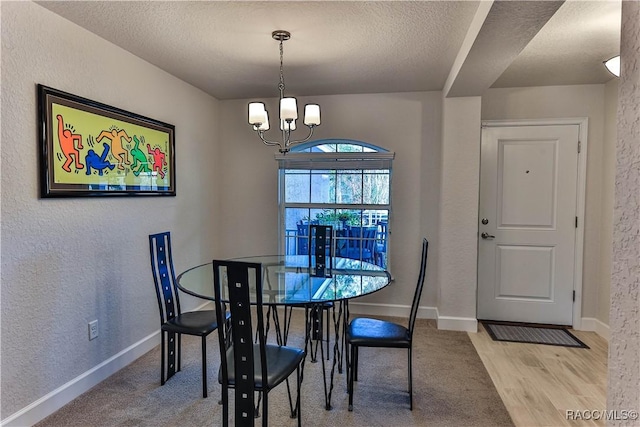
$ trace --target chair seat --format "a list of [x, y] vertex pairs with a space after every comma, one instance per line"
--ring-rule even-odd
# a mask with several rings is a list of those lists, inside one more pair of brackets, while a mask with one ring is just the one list
[[355, 318], [350, 323], [347, 330], [347, 340], [351, 345], [359, 346], [406, 348], [410, 347], [410, 343], [409, 332], [407, 328], [398, 324], [382, 320], [367, 318]]
[[[266, 345], [267, 373], [267, 389], [272, 389], [287, 378], [298, 366], [304, 357], [305, 353], [302, 349], [284, 346], [270, 345]], [[260, 348], [258, 344], [255, 344], [253, 349], [254, 353], [254, 367], [255, 389], [264, 390], [262, 379], [261, 368]], [[229, 386], [233, 387], [235, 383], [234, 352], [234, 348], [232, 345], [227, 351], [228, 376]], [[220, 368], [218, 378], [219, 382], [222, 383], [222, 371]]]
[[191, 335], [196, 335], [200, 336], [209, 334], [217, 328], [216, 314], [215, 310], [201, 310], [203, 311], [185, 312], [171, 319], [162, 325], [162, 330], [177, 333]]

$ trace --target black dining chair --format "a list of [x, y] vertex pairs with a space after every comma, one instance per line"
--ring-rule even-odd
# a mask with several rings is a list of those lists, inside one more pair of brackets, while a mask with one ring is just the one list
[[[229, 401], [228, 388], [235, 389], [235, 426], [254, 426], [254, 418], [259, 415], [256, 406], [256, 391], [262, 399], [262, 426], [268, 426], [268, 393], [285, 380], [289, 391], [288, 377], [295, 371], [297, 380], [297, 398], [295, 408], [291, 402], [291, 395], [289, 394], [292, 418], [297, 412], [298, 426], [301, 426], [300, 395], [300, 368], [305, 356], [304, 350], [292, 347], [271, 344], [267, 344], [264, 329], [262, 289], [262, 265], [258, 263], [213, 260], [215, 304], [218, 322], [222, 322], [223, 299], [228, 302], [231, 318], [231, 345], [227, 346], [229, 332], [226, 327], [218, 329], [221, 358], [221, 364], [218, 379], [222, 386], [223, 426], [228, 426]], [[255, 344], [251, 308], [255, 305], [257, 344]], [[255, 282], [255, 288], [251, 289], [250, 282]], [[251, 300], [251, 294], [255, 294], [255, 301]]]
[[155, 284], [161, 323], [161, 385], [165, 385], [165, 374], [167, 380], [181, 369], [181, 334], [200, 336], [202, 340], [202, 389], [203, 397], [207, 398], [206, 337], [217, 328], [218, 324], [215, 311], [211, 310], [205, 310], [190, 312], [181, 312], [179, 295], [176, 285], [176, 281], [172, 258], [170, 232], [149, 235], [151, 267]]
[[346, 336], [347, 345], [350, 351], [350, 358], [347, 362], [348, 388], [349, 399], [348, 410], [353, 411], [354, 381], [357, 381], [358, 367], [358, 351], [360, 347], [395, 348], [408, 348], [408, 380], [411, 411], [413, 407], [412, 378], [412, 354], [413, 334], [418, 307], [426, 274], [428, 243], [427, 238], [423, 239], [420, 269], [417, 284], [414, 295], [407, 327], [388, 321], [369, 318], [354, 318], [348, 325]]
[[[310, 228], [309, 236], [310, 240], [311, 250], [309, 261], [309, 267], [313, 266], [312, 258], [316, 258], [315, 271], [312, 267], [312, 275], [317, 271], [318, 254], [322, 254], [322, 261], [325, 265], [320, 275], [330, 275], [333, 267], [334, 235], [332, 226], [320, 225], [312, 224]], [[306, 307], [309, 311], [306, 315], [311, 317], [312, 321], [311, 330], [311, 339], [317, 342], [314, 349], [312, 344], [311, 359], [312, 363], [316, 361], [318, 347], [318, 343], [325, 340], [327, 345], [326, 352], [326, 359], [329, 360], [330, 356], [330, 310], [334, 308], [334, 303], [330, 301], [311, 304], [307, 304]], [[326, 341], [323, 337], [323, 322], [326, 327]], [[326, 314], [326, 322], [323, 318], [323, 313]]]

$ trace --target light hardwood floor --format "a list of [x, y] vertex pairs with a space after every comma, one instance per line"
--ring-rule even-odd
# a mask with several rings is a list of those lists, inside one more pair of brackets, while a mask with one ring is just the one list
[[493, 341], [481, 324], [478, 333], [468, 334], [494, 383], [516, 426], [605, 426], [605, 421], [581, 420], [567, 420], [567, 411], [604, 410], [606, 405], [608, 342], [594, 332], [570, 331], [591, 348], [587, 349]]

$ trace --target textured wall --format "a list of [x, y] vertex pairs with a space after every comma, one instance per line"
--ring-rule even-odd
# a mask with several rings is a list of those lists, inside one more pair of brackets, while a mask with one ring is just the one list
[[[2, 411], [0, 417], [4, 419], [159, 329], [157, 304], [149, 264], [147, 234], [171, 229], [174, 237], [176, 269], [181, 270], [212, 258], [215, 217], [213, 202], [217, 194], [212, 182], [217, 101], [209, 96], [32, 2], [1, 2], [2, 143], [1, 302], [1, 366]], [[38, 155], [36, 83], [43, 84], [176, 125], [177, 197], [129, 198], [38, 199]], [[99, 338], [88, 342], [87, 322], [94, 319], [99, 320]], [[196, 301], [187, 301], [187, 306], [194, 306]]]
[[[640, 276], [640, 2], [623, 2], [622, 11], [622, 31], [621, 46], [622, 70], [619, 85], [617, 160], [614, 221], [613, 258], [610, 323], [611, 331], [609, 350], [608, 409], [640, 411], [640, 302], [639, 298]], [[617, 425], [638, 425], [638, 420], [616, 422]]]
[[[613, 210], [613, 205], [604, 206], [602, 197], [603, 173], [603, 156], [607, 155], [611, 156], [611, 145], [608, 154], [603, 151], [605, 117], [604, 113], [605, 97], [604, 85], [577, 85], [573, 86], [538, 87], [497, 89], [491, 89], [482, 97], [482, 120], [507, 119], [530, 119], [553, 118], [588, 117], [588, 157], [587, 161], [585, 228], [583, 262], [582, 317], [595, 317], [600, 312], [597, 308], [600, 287], [609, 287], [609, 281], [601, 281], [600, 268], [602, 256], [610, 256], [601, 252], [600, 247], [602, 240], [610, 241], [611, 234], [605, 236], [601, 219], [602, 211]], [[608, 325], [607, 316], [598, 319]]]
[[467, 97], [463, 98], [446, 98], [443, 102], [443, 113], [441, 166], [442, 170], [441, 192], [439, 204], [440, 214], [439, 243], [437, 250], [439, 254], [438, 271], [439, 300], [438, 307], [440, 316], [475, 318], [476, 314], [477, 268], [477, 232], [480, 150], [480, 97]]
[[[396, 281], [392, 286], [363, 300], [364, 302], [407, 306], [411, 303], [419, 266], [421, 235], [426, 235], [436, 248], [437, 234], [439, 166], [440, 92], [418, 93], [343, 95], [307, 97], [298, 99], [300, 106], [314, 101], [321, 105], [323, 122], [314, 133], [314, 139], [343, 138], [365, 141], [396, 152], [392, 176], [393, 205], [392, 236], [390, 241], [391, 269]], [[219, 180], [224, 186], [234, 185], [235, 191], [221, 195], [221, 214], [225, 219], [225, 230], [220, 242], [228, 257], [256, 253], [272, 253], [277, 251], [277, 163], [274, 158], [277, 148], [264, 146], [246, 122], [247, 100], [221, 101], [221, 122], [226, 124], [221, 130], [222, 155], [226, 160], [219, 171]], [[435, 306], [435, 262], [430, 258], [428, 276], [421, 305]], [[269, 100], [267, 107], [270, 111], [276, 111], [278, 100]], [[238, 239], [238, 234], [244, 231], [255, 238]], [[423, 193], [429, 200], [420, 200]], [[259, 210], [252, 206], [262, 206]]]

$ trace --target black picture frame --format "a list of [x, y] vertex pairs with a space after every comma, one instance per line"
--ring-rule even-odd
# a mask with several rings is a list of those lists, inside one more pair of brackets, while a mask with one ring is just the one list
[[137, 114], [49, 87], [37, 84], [40, 161], [40, 194], [41, 198], [66, 197], [121, 196], [176, 196], [175, 145], [175, 126]]

